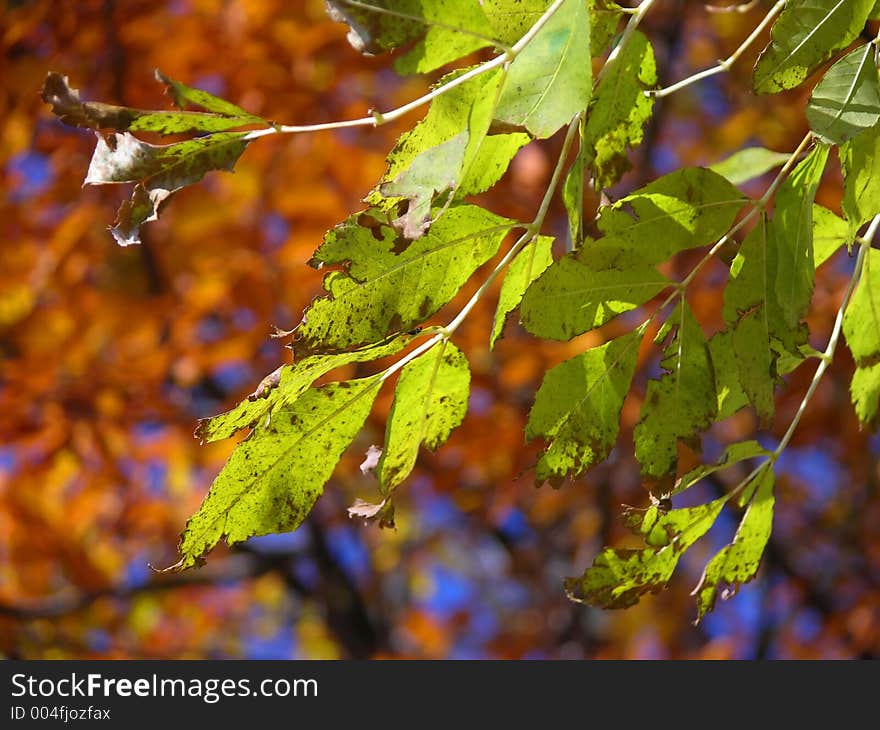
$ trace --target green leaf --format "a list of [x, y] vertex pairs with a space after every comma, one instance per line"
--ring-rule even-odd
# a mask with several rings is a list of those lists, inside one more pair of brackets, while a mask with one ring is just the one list
[[[421, 236], [431, 223], [431, 206], [436, 195], [449, 192], [444, 202], [447, 206], [453, 199], [480, 192], [492, 186], [503, 173], [521, 142], [527, 139], [524, 135], [503, 135], [504, 139], [487, 137], [504, 77], [500, 71], [474, 80], [474, 85], [469, 94], [481, 92], [468, 101], [467, 116], [463, 130], [449, 139], [419, 153], [411, 159], [408, 166], [401, 170], [393, 180], [381, 184], [379, 191], [384, 198], [409, 198], [408, 210], [394, 221], [406, 238], [413, 240]], [[491, 161], [487, 155], [494, 155]]]
[[591, 37], [592, 55], [596, 57], [602, 55], [616, 34], [620, 21], [624, 14], [620, 6], [611, 0], [589, 0], [589, 4], [591, 28]]
[[766, 306], [760, 305], [739, 319], [733, 332], [733, 344], [736, 355], [740, 382], [759, 419], [760, 426], [765, 427], [771, 425], [775, 412], [775, 388], [776, 380], [774, 371], [775, 353], [773, 352], [768, 313]]
[[147, 131], [165, 135], [199, 132], [217, 132], [254, 124], [268, 126], [268, 122], [236, 107], [238, 111], [234, 114], [193, 112], [151, 111], [101, 103], [81, 101], [78, 90], [69, 87], [67, 77], [50, 71], [41, 90], [41, 98], [52, 106], [52, 111], [66, 124], [83, 128], [113, 130], [118, 132], [129, 131]]
[[880, 401], [880, 363], [863, 367], [857, 367], [852, 379], [850, 388], [851, 396], [859, 420], [865, 424], [871, 424], [875, 422]]
[[777, 167], [784, 165], [789, 160], [790, 154], [776, 152], [760, 147], [750, 147], [739, 151], [724, 160], [709, 167], [709, 169], [721, 175], [734, 185], [739, 185], [753, 179], [761, 176]]
[[493, 30], [478, 0], [441, 0], [434, 2], [422, 3], [422, 12], [428, 28], [424, 36], [417, 41], [413, 48], [395, 62], [395, 69], [401, 74], [424, 73], [432, 71], [484, 47], [492, 45]]
[[873, 20], [880, 19], [880, 0], [877, 0], [869, 13], [868, 19]]
[[809, 309], [814, 285], [815, 267], [813, 256], [813, 205], [816, 192], [826, 165], [830, 148], [825, 145], [817, 145], [806, 158], [794, 170], [780, 188], [775, 198], [774, 215], [768, 233], [773, 240], [777, 253], [775, 286], [784, 324], [792, 331], [796, 330]]
[[754, 74], [754, 89], [759, 93], [774, 93], [797, 87], [820, 65], [836, 51], [847, 46], [861, 33], [875, 0], [789, 0], [780, 16], [773, 25], [771, 42], [759, 57]]
[[563, 202], [568, 216], [570, 243], [569, 251], [578, 248], [583, 240], [583, 202], [585, 175], [587, 164], [587, 150], [585, 143], [586, 123], [582, 117], [579, 126], [579, 147], [578, 152], [566, 175], [563, 187]]
[[682, 303], [676, 308], [658, 335], [659, 342], [675, 330], [665, 350], [661, 366], [667, 372], [660, 379], [649, 381], [639, 421], [634, 430], [635, 453], [645, 475], [656, 479], [674, 473], [677, 463], [677, 443], [680, 438], [692, 443], [697, 434], [711, 425], [717, 414], [717, 399], [714, 372], [707, 343], [701, 328], [686, 304]]
[[479, 0], [328, 0], [326, 4], [330, 18], [349, 26], [348, 40], [355, 49], [366, 54], [376, 54], [409, 45], [408, 51], [395, 61], [395, 69], [402, 74], [427, 73], [480, 49], [493, 44], [494, 31]]
[[177, 191], [202, 179], [206, 172], [214, 170], [230, 170], [249, 143], [243, 139], [245, 133], [219, 133], [169, 145], [157, 146], [142, 142], [127, 133], [99, 136], [84, 184], [101, 184], [131, 182], [137, 183], [130, 200], [123, 203], [119, 210], [116, 223], [111, 231], [120, 245], [139, 243], [139, 225], [158, 218], [160, 207]]
[[494, 37], [507, 44], [513, 44], [526, 34], [541, 17], [550, 5], [551, 0], [481, 0], [482, 8], [492, 28]]
[[382, 495], [387, 499], [400, 483], [404, 481], [414, 467], [421, 444], [433, 451], [445, 442], [455, 428], [461, 424], [467, 411], [470, 380], [470, 373], [466, 357], [451, 342], [443, 341], [405, 366], [396, 387], [394, 403], [388, 419], [384, 449], [377, 468]]
[[844, 244], [851, 246], [853, 239], [853, 232], [847, 222], [823, 206], [814, 203], [813, 210], [813, 234], [814, 264], [817, 268], [825, 262]]
[[188, 522], [181, 539], [181, 559], [172, 569], [179, 570], [201, 563], [204, 555], [223, 538], [229, 546], [253, 536], [295, 530], [308, 515], [342, 454], [362, 427], [381, 384], [381, 376], [377, 375], [364, 379], [335, 383], [306, 391], [290, 408], [278, 412], [267, 426], [258, 428], [236, 448], [215, 480], [199, 510]]
[[880, 123], [857, 136], [840, 147], [841, 164], [845, 178], [842, 206], [843, 212], [854, 232], [880, 212]]
[[740, 523], [733, 541], [717, 553], [707, 565], [700, 581], [693, 593], [697, 597], [698, 621], [714, 608], [720, 584], [729, 586], [720, 593], [723, 600], [733, 597], [741, 585], [754, 579], [771, 533], [774, 508], [774, 474], [772, 468], [765, 468], [755, 478], [756, 483], [752, 499]]
[[552, 251], [553, 237], [539, 236], [523, 248], [508, 266], [501, 289], [490, 338], [490, 349], [502, 337], [505, 324], [510, 314], [520, 305], [523, 295], [535, 279], [541, 275], [553, 261]]
[[672, 576], [679, 560], [686, 550], [698, 540], [711, 528], [728, 498], [722, 497], [706, 505], [670, 511], [661, 517], [659, 524], [653, 526], [652, 535], [665, 533], [667, 542], [658, 548], [648, 548], [640, 550], [607, 548], [597, 556], [591, 568], [587, 569], [581, 577], [565, 579], [564, 586], [570, 599], [605, 608], [625, 608], [636, 604], [643, 595], [663, 590]]
[[617, 57], [608, 67], [596, 90], [588, 118], [586, 132], [586, 146], [589, 150], [590, 165], [598, 188], [611, 187], [631, 166], [627, 154], [627, 149], [636, 147], [642, 142], [644, 134], [643, 130], [653, 111], [654, 99], [643, 92], [657, 84], [656, 66], [652, 47], [646, 36], [636, 30]]
[[770, 456], [770, 452], [763, 448], [757, 441], [747, 440], [729, 445], [718, 460], [712, 464], [701, 464], [688, 472], [678, 479], [669, 497], [682, 493], [708, 476], [738, 463], [762, 456]]
[[526, 291], [520, 306], [522, 325], [535, 336], [563, 341], [605, 324], [618, 315], [636, 308], [649, 300], [670, 284], [669, 280], [658, 272], [655, 266], [634, 264], [625, 268], [608, 268], [598, 269], [589, 263], [592, 253], [590, 244], [568, 255], [549, 266]]
[[[383, 196], [409, 196], [417, 208], [420, 201], [429, 200], [436, 194], [451, 190], [457, 199], [482, 192], [493, 186], [503, 174], [519, 148], [530, 140], [524, 133], [487, 135], [504, 75], [501, 70], [480, 75], [435, 98], [425, 118], [410, 131], [402, 135], [388, 159], [389, 167], [378, 189], [368, 197], [368, 202], [377, 205], [386, 205]], [[458, 76], [463, 72], [454, 72], [439, 81], [440, 86]], [[449, 151], [454, 152], [450, 159], [443, 159]], [[407, 211], [408, 218], [417, 217]]]
[[843, 329], [849, 347], [858, 366], [863, 367], [873, 365], [880, 362], [880, 251], [870, 248], [866, 253], [860, 280], [844, 314]]
[[561, 6], [510, 64], [505, 85], [496, 112], [496, 120], [527, 129], [534, 137], [545, 138], [550, 136], [588, 106], [592, 90], [592, 70], [590, 46], [590, 18], [586, 3], [582, 0], [564, 0]]
[[711, 337], [708, 345], [716, 381], [717, 414], [716, 420], [720, 421], [729, 417], [749, 404], [748, 398], [740, 383], [738, 362], [733, 343], [733, 332], [729, 330], [722, 330]]
[[632, 254], [628, 264], [639, 262], [642, 266], [662, 263], [680, 251], [713, 243], [727, 232], [745, 201], [743, 195], [723, 177], [705, 168], [685, 168], [664, 176], [609, 206], [601, 208], [598, 226], [610, 240], [610, 247]]
[[317, 268], [326, 265], [346, 265], [345, 271], [332, 271], [324, 278], [324, 288], [331, 296], [315, 300], [304, 314], [294, 345], [295, 351], [322, 354], [348, 350], [361, 345], [378, 342], [392, 332], [405, 331], [422, 323], [450, 301], [475, 271], [495, 254], [513, 222], [475, 206], [464, 205], [451, 208], [433, 224], [428, 233], [412, 243], [402, 240], [393, 228], [372, 213], [357, 215], [330, 231], [310, 263]]
[[193, 88], [165, 76], [157, 69], [155, 73], [155, 78], [166, 86], [166, 92], [171, 98], [175, 105], [182, 109], [188, 105], [200, 107], [208, 112], [233, 117], [245, 117], [249, 119], [249, 123], [256, 123], [269, 126], [267, 121], [246, 111], [245, 109], [205, 91]]
[[203, 442], [211, 442], [230, 437], [241, 429], [252, 428], [260, 424], [267, 425], [276, 414], [294, 402], [320, 377], [347, 364], [373, 361], [396, 354], [412, 341], [410, 335], [392, 337], [388, 343], [363, 348], [354, 351], [331, 355], [319, 355], [307, 357], [291, 365], [282, 366], [265, 378], [251, 394], [234, 408], [222, 414], [200, 420], [194, 435]]
[[806, 116], [812, 130], [826, 142], [841, 144], [880, 122], [880, 81], [874, 55], [875, 47], [869, 44], [855, 50], [843, 57], [828, 70], [813, 92], [806, 110]]
[[872, 423], [876, 418], [880, 393], [880, 287], [880, 251], [868, 248], [859, 282], [844, 315], [843, 331], [857, 366], [850, 388], [853, 403], [859, 418], [863, 423]]
[[536, 480], [538, 484], [548, 481], [557, 487], [568, 477], [574, 478], [606, 458], [617, 439], [620, 413], [636, 367], [639, 345], [644, 329], [640, 329], [617, 338], [600, 347], [591, 349], [564, 362], [548, 371], [538, 392], [526, 426], [526, 439], [544, 438], [550, 445], [541, 455], [536, 466]]

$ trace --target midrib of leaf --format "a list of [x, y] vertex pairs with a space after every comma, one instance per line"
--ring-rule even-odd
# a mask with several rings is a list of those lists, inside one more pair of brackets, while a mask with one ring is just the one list
[[559, 60], [552, 75], [550, 75], [550, 81], [545, 87], [538, 99], [533, 106], [525, 116], [525, 119], [531, 118], [546, 97], [553, 86], [562, 66], [565, 61], [575, 34], [573, 29], [569, 29], [568, 37], [563, 52], [559, 55]]
[[839, 107], [834, 116], [834, 121], [838, 121], [841, 117], [845, 108], [854, 98], [861, 74], [870, 55], [871, 45], [866, 45], [864, 54], [855, 74], [851, 85], [847, 93], [843, 103]]
[[[673, 283], [664, 278], [657, 281], [647, 281], [643, 280], [630, 284], [615, 284], [584, 288], [568, 288], [564, 291], [553, 293], [542, 294], [542, 298], [547, 300], [556, 299], [562, 299], [590, 292], [599, 292], [618, 289], [625, 287], [634, 289], [650, 287], [661, 285], [668, 286]], [[587, 306], [593, 302], [586, 302]], [[605, 273], [603, 272], [594, 272], [597, 273]]]
[[684, 344], [686, 311], [686, 306], [683, 301], [680, 306], [681, 312], [680, 327], [679, 331], [677, 355], [676, 370], [675, 395], [676, 402], [679, 402], [680, 396], [680, 386]]
[[796, 231], [797, 231], [794, 261], [793, 274], [791, 281], [791, 288], [789, 294], [789, 302], [793, 302], [797, 279], [798, 264], [800, 260], [801, 245], [803, 241], [803, 220], [808, 211], [811, 213], [815, 192], [813, 196], [804, 195], [801, 199], [801, 203], [798, 214]]
[[[628, 354], [633, 346], [637, 346], [641, 343], [641, 339], [636, 336], [633, 341], [625, 346], [618, 355], [616, 359], [609, 365], [595, 383], [588, 388], [583, 397], [577, 400], [575, 406], [568, 411], [552, 435], [558, 434], [569, 421], [574, 413], [580, 409], [599, 385], [604, 385], [604, 382], [612, 371], [619, 365], [624, 356]], [[646, 323], [640, 326], [635, 332], [644, 331]]]
[[[673, 208], [659, 215], [649, 218], [644, 219], [640, 218], [625, 226], [619, 229], [615, 228], [608, 232], [607, 235], [623, 235], [634, 229], [660, 221], [667, 218], [674, 218], [676, 214], [693, 210], [701, 211], [708, 208], [726, 206], [736, 203], [741, 205], [745, 205], [746, 201], [740, 198], [696, 204], [683, 204], [677, 209]], [[643, 197], [650, 202], [652, 195], [657, 195], [661, 197], [673, 200], [677, 199], [664, 193], [649, 193], [643, 196], [639, 195], [634, 197]], [[631, 200], [623, 199], [620, 203], [626, 202], [632, 204]]]
[[815, 34], [819, 32], [822, 27], [841, 6], [850, 0], [838, 0], [837, 4], [831, 9], [827, 13], [817, 25], [804, 38], [795, 48], [773, 68], [767, 74], [768, 78], [774, 76], [804, 45], [813, 38]]
[[[483, 236], [517, 227], [516, 225], [498, 225], [468, 235], [427, 250], [418, 255], [408, 259], [371, 278], [360, 281], [351, 276], [360, 288], [370, 284], [374, 284], [402, 270], [411, 265], [424, 262], [427, 257], [432, 256], [444, 250], [478, 238]], [[349, 292], [344, 292], [338, 297], [333, 300], [344, 300]]]
[[[221, 141], [215, 144], [206, 144], [195, 149], [190, 152], [185, 152], [180, 155], [174, 154], [175, 162], [164, 165], [160, 170], [144, 179], [148, 183], [155, 178], [176, 170], [194, 157], [208, 153], [212, 149], [219, 149], [229, 145], [236, 144], [247, 143], [243, 138], [243, 133], [232, 133], [240, 136]], [[184, 142], [176, 144], [186, 144]], [[210, 139], [209, 136], [204, 139]]]
[[[261, 471], [250, 480], [240, 486], [231, 502], [225, 509], [206, 525], [204, 531], [216, 524], [220, 519], [224, 518], [223, 534], [227, 534], [228, 521], [230, 512], [239, 502], [242, 497], [257, 483], [270, 473], [304, 440], [310, 437], [348, 408], [374, 389], [380, 386], [383, 382], [380, 378], [376, 378], [376, 382], [365, 387], [358, 393], [346, 401], [307, 432], [282, 451], [270, 465]], [[277, 416], [282, 413], [293, 412], [285, 409], [280, 409], [273, 415]]]

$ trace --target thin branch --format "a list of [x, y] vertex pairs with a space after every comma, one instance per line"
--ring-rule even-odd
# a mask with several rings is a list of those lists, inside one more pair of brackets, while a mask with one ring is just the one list
[[706, 78], [728, 71], [732, 66], [773, 21], [786, 5], [786, 0], [779, 0], [771, 9], [764, 18], [740, 46], [727, 58], [718, 62], [716, 66], [703, 70], [672, 85], [661, 89], [644, 91], [645, 95], [657, 98], [662, 98]]

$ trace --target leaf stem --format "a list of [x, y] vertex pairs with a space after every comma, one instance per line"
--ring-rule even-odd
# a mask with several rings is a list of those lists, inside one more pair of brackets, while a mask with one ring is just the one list
[[662, 98], [704, 79], [720, 73], [727, 72], [739, 58], [754, 42], [773, 21], [785, 7], [787, 0], [778, 0], [758, 25], [740, 46], [727, 58], [718, 62], [716, 66], [704, 70], [662, 89], [644, 91], [647, 96]]

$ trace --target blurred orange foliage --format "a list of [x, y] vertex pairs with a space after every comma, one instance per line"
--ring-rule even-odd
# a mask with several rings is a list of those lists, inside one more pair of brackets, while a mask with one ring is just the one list
[[[2, 2], [0, 128], [0, 490], [0, 655], [32, 658], [133, 657], [700, 657], [785, 656], [852, 657], [880, 655], [880, 503], [876, 442], [855, 423], [847, 391], [852, 366], [843, 354], [813, 402], [783, 466], [776, 530], [760, 579], [696, 629], [689, 592], [703, 565], [686, 561], [669, 591], [625, 612], [607, 613], [566, 602], [560, 578], [581, 572], [602, 545], [628, 539], [616, 518], [620, 503], [645, 503], [630, 443], [646, 372], [625, 405], [621, 447], [587, 478], [557, 491], [533, 488], [530, 473], [537, 447], [524, 445], [521, 429], [545, 369], [584, 348], [590, 335], [563, 345], [537, 342], [512, 325], [494, 353], [486, 345], [494, 301], [482, 300], [457, 338], [474, 371], [470, 415], [446, 447], [424, 458], [404, 489], [395, 533], [351, 523], [344, 511], [356, 496], [372, 498], [376, 486], [356, 468], [368, 444], [380, 442], [390, 398], [388, 391], [300, 532], [213, 553], [206, 568], [172, 577], [156, 576], [146, 566], [173, 563], [178, 534], [232, 448], [231, 442], [200, 446], [191, 436], [197, 419], [231, 407], [289, 355], [269, 334], [272, 325], [289, 329], [320, 286], [320, 275], [304, 265], [326, 230], [349, 215], [382, 174], [386, 152], [421, 113], [383, 128], [260, 140], [248, 149], [232, 175], [215, 173], [176, 196], [160, 221], [145, 228], [143, 246], [118, 248], [107, 230], [123, 191], [112, 187], [80, 189], [93, 145], [92, 134], [62, 127], [38, 98], [47, 71], [65, 73], [85, 97], [145, 108], [165, 106], [152, 69], [223, 96], [256, 113], [284, 123], [313, 123], [363, 116], [369, 108], [391, 109], [423, 92], [428, 81], [395, 77], [386, 58], [361, 58], [345, 41], [345, 27], [328, 21], [320, 0], [116, 0]], [[805, 91], [758, 99], [748, 91], [752, 54], [725, 77], [664, 100], [620, 190], [628, 190], [680, 165], [710, 164], [749, 143], [790, 151], [804, 135]], [[646, 22], [666, 83], [708, 66], [734, 49], [755, 25], [761, 13], [708, 15], [700, 3], [666, 2]], [[532, 215], [548, 178], [559, 139], [521, 151], [501, 187], [481, 199], [496, 211], [525, 219]], [[810, 322], [817, 344], [829, 330], [848, 272], [845, 252], [822, 269]], [[721, 265], [702, 273], [690, 301], [706, 329], [720, 326]], [[787, 425], [812, 374], [804, 365], [779, 399], [778, 437]], [[745, 412], [716, 428], [705, 448], [753, 432], [755, 421]], [[836, 208], [840, 181], [830, 174], [819, 201]], [[563, 236], [567, 222], [555, 208], [547, 232]], [[644, 350], [645, 371], [657, 353]]]

